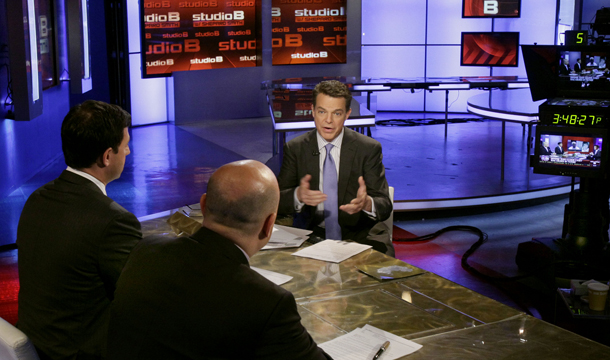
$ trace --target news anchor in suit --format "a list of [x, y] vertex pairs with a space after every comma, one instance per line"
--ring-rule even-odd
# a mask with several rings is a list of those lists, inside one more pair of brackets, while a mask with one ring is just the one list
[[63, 121], [61, 129], [62, 147], [67, 168], [58, 178], [35, 191], [27, 200], [19, 221], [17, 237], [20, 290], [18, 298], [18, 326], [31, 340], [36, 347], [41, 359], [105, 359], [109, 313], [116, 283], [129, 252], [141, 238], [140, 224], [136, 217], [106, 195], [106, 185], [121, 176], [126, 157], [130, 152], [128, 127], [132, 121], [130, 115], [118, 106], [96, 101], [88, 101], [72, 108]]
[[[348, 239], [371, 245], [379, 251], [394, 257], [394, 249], [390, 239], [390, 229], [383, 223], [393, 211], [382, 161], [382, 148], [379, 142], [343, 126], [351, 112], [351, 94], [345, 85], [334, 80], [320, 82], [314, 90], [312, 110], [316, 129], [306, 133], [288, 142], [284, 148], [283, 159], [278, 179], [281, 193], [279, 213], [287, 215], [296, 214], [295, 225], [313, 230], [315, 234], [323, 238], [338, 239], [328, 235], [326, 218], [328, 211], [338, 212], [338, 221], [340, 228], [340, 239]], [[338, 169], [338, 182], [336, 186], [338, 209], [329, 209], [326, 204], [327, 196], [323, 191], [323, 168], [329, 144], [333, 144], [330, 153]], [[322, 222], [325, 229], [321, 228]]]
[[558, 155], [562, 155], [564, 152], [562, 142], [558, 142], [556, 147], [555, 148], [554, 152]]
[[291, 293], [267, 280], [249, 267], [249, 259], [269, 242], [277, 213], [279, 190], [275, 176], [271, 170], [261, 163], [253, 160], [244, 160], [221, 166], [210, 178], [206, 194], [201, 197], [201, 208], [204, 216], [202, 228], [191, 236], [178, 238], [155, 236], [145, 238], [133, 249], [118, 283], [111, 312], [108, 347], [108, 358], [113, 360], [210, 359], [323, 360], [331, 358], [318, 347], [301, 323], [294, 297]]

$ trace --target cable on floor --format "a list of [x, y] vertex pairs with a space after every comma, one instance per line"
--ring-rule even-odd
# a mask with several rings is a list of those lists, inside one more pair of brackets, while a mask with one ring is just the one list
[[464, 225], [446, 227], [433, 233], [413, 238], [405, 239], [395, 239], [392, 241], [401, 242], [410, 242], [431, 240], [446, 232], [455, 231], [466, 231], [478, 235], [478, 239], [463, 255], [461, 261], [462, 267], [467, 271], [473, 274], [489, 281], [506, 282], [519, 280], [533, 276], [548, 268], [559, 265], [561, 266], [572, 267], [576, 266], [581, 267], [590, 268], [597, 271], [601, 271], [610, 278], [610, 274], [608, 274], [608, 270], [597, 267], [584, 261], [564, 260], [555, 260], [551, 262], [545, 263], [538, 267], [522, 275], [506, 277], [491, 276], [483, 273], [471, 266], [468, 262], [468, 258], [481, 246], [488, 241], [488, 235], [476, 227]]

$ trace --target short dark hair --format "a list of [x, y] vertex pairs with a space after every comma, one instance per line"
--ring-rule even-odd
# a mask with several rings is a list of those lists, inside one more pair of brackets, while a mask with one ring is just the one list
[[350, 110], [352, 97], [351, 93], [346, 85], [336, 80], [326, 80], [328, 81], [323, 81], [316, 85], [313, 91], [313, 104], [315, 108], [318, 94], [323, 94], [332, 97], [336, 98], [343, 97], [346, 102], [346, 111]]
[[71, 108], [62, 123], [61, 131], [62, 147], [65, 161], [68, 166], [77, 169], [90, 168], [108, 148], [112, 148], [116, 154], [123, 139], [124, 128], [131, 126], [131, 116], [119, 106], [93, 100], [88, 100]]

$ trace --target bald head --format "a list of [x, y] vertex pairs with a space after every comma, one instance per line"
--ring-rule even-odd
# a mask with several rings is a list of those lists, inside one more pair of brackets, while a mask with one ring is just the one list
[[269, 168], [260, 162], [252, 160], [245, 160], [230, 163], [221, 167], [210, 177], [204, 207], [204, 220], [208, 225], [212, 223], [241, 233], [245, 235], [256, 235], [265, 221], [271, 214], [276, 215], [279, 202], [279, 187], [275, 176]]

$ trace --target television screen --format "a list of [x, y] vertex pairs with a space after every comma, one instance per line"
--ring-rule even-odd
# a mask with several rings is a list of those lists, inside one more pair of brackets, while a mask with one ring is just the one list
[[331, 0], [299, 1], [272, 0], [272, 65], [347, 63], [347, 0]]
[[260, 5], [262, 0], [228, 1], [197, 1], [167, 0], [163, 1], [140, 0], [142, 62], [143, 77], [169, 76], [173, 71], [181, 71], [259, 66], [261, 62]]
[[[581, 99], [610, 99], [610, 67], [605, 64], [610, 54], [610, 47], [604, 46], [560, 46], [538, 45], [522, 45], [523, 55], [526, 71], [528, 77], [533, 101], [558, 97]], [[577, 107], [583, 104], [572, 104]]]
[[607, 155], [603, 144], [607, 133], [606, 129], [589, 129], [538, 125], [536, 132], [537, 145], [536, 143], [534, 160], [532, 164], [535, 173], [584, 177], [603, 177], [607, 160]]
[[502, 17], [507, 18], [519, 18], [520, 16], [521, 0], [463, 0], [462, 13], [462, 18], [498, 18]]
[[462, 66], [484, 66], [507, 67], [518, 67], [519, 32], [463, 32], [461, 43], [461, 57], [460, 61]]

